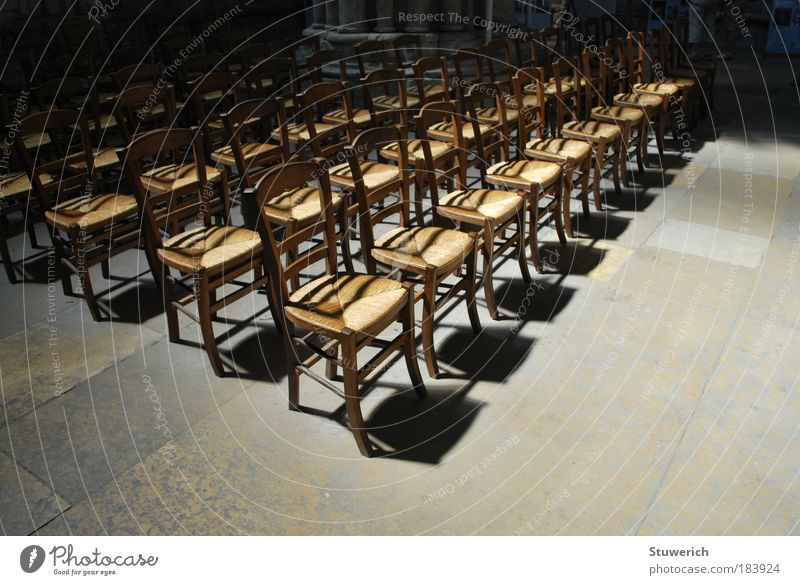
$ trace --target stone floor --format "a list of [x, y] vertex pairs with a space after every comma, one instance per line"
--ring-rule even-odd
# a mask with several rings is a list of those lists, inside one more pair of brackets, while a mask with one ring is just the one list
[[421, 402], [409, 391], [404, 363], [395, 363], [363, 402], [374, 441], [393, 456], [363, 459], [342, 422], [339, 399], [305, 379], [302, 402], [321, 411], [316, 415], [288, 411], [282, 349], [261, 294], [231, 308], [232, 329], [219, 324], [226, 359], [239, 376], [216, 379], [198, 345], [196, 325], [182, 321], [185, 344], [168, 343], [159, 296], [141, 256], [127, 252], [112, 264], [111, 321], [93, 323], [81, 299], [65, 298], [58, 287], [49, 287], [47, 251], [15, 246], [14, 254], [28, 256], [26, 284], [0, 283], [4, 305], [0, 322], [0, 530], [14, 534], [800, 534], [800, 397], [796, 391], [800, 374], [800, 182], [800, 118], [792, 71], [786, 59], [764, 59], [758, 67], [744, 56], [719, 68], [715, 114], [693, 133], [691, 161], [680, 157], [673, 144], [658, 167], [635, 176], [636, 187], [608, 197], [608, 211], [583, 219], [574, 207], [579, 236], [562, 249], [545, 229], [547, 271], [528, 287], [520, 280], [514, 260], [504, 263], [496, 282], [504, 318], [491, 322], [482, 306], [483, 332], [475, 336], [460, 303], [444, 316], [435, 336], [446, 376], [427, 382], [429, 397]]

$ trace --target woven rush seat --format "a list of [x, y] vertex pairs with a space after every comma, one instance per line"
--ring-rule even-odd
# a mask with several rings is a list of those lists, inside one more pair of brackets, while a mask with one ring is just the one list
[[592, 109], [592, 116], [608, 120], [623, 120], [637, 123], [641, 121], [644, 115], [641, 110], [630, 106], [612, 106], [608, 107], [602, 106], [598, 106]]
[[[398, 166], [369, 161], [359, 163], [363, 177], [364, 183], [368, 191], [384, 185], [400, 177], [400, 170]], [[340, 188], [347, 189], [351, 189], [355, 186], [349, 163], [346, 162], [335, 166], [330, 169], [330, 179], [332, 184]]]
[[[143, 173], [142, 178], [143, 185], [147, 190], [156, 192], [161, 191], [177, 190], [193, 183], [198, 180], [196, 165], [189, 163], [178, 165], [174, 164], [164, 165]], [[206, 176], [209, 181], [213, 182], [218, 181], [222, 174], [221, 170], [206, 165]]]
[[[432, 125], [427, 129], [427, 133], [431, 137], [441, 141], [449, 141], [454, 139], [454, 130], [452, 121], [444, 121]], [[465, 139], [470, 142], [475, 140], [475, 130], [473, 124], [469, 123], [465, 123], [462, 127], [462, 134]], [[479, 131], [482, 136], [493, 129], [489, 124], [479, 124]]]
[[[323, 121], [332, 124], [340, 124], [347, 121], [347, 117], [343, 108], [341, 108], [328, 113], [323, 116]], [[355, 124], [361, 126], [369, 123], [371, 119], [370, 112], [368, 109], [355, 109], [353, 112], [353, 120]]]
[[[303, 188], [289, 191], [272, 199], [264, 206], [268, 216], [283, 222], [295, 221], [302, 224], [319, 217], [321, 213], [319, 191], [312, 188]], [[339, 194], [333, 193], [331, 197], [334, 209], [338, 208], [342, 200]]]
[[362, 336], [378, 333], [386, 326], [382, 322], [384, 316], [398, 310], [405, 301], [407, 293], [400, 282], [384, 277], [361, 274], [342, 274], [337, 276], [329, 275], [313, 280], [292, 293], [284, 306], [285, 311], [290, 320], [304, 324], [308, 327], [340, 332], [349, 328]]
[[73, 225], [77, 225], [83, 230], [95, 230], [130, 216], [137, 212], [137, 204], [135, 198], [127, 195], [111, 194], [104, 194], [95, 196], [84, 196], [62, 202], [49, 211], [45, 212], [45, 218], [51, 224], [62, 230], [67, 230]]
[[[574, 134], [580, 134], [589, 137], [602, 137], [608, 140], [614, 140], [620, 137], [621, 133], [620, 127], [614, 124], [595, 121], [574, 121], [566, 123], [563, 127], [563, 130]], [[639, 116], [644, 115], [640, 112], [636, 112]]]
[[[544, 93], [549, 96], [557, 94], [558, 90], [555, 80], [552, 79], [544, 84]], [[574, 84], [562, 79], [560, 88], [563, 93], [568, 93], [574, 91]], [[525, 94], [538, 95], [538, 85], [534, 83], [525, 86], [523, 90]]]
[[[300, 123], [296, 124], [287, 124], [287, 130], [288, 136], [290, 141], [295, 142], [307, 141], [310, 140], [310, 133], [305, 123]], [[341, 125], [337, 123], [333, 124], [326, 122], [321, 122], [314, 125], [317, 135], [320, 134]], [[281, 136], [279, 130], [274, 130], [271, 135], [274, 140], [280, 140]]]
[[663, 97], [649, 93], [633, 92], [624, 93], [615, 95], [613, 101], [614, 105], [618, 105], [632, 107], [658, 107], [662, 106]]
[[211, 226], [196, 228], [176, 235], [163, 242], [163, 247], [157, 250], [158, 256], [165, 264], [185, 273], [200, 269], [208, 271], [213, 271], [227, 266], [233, 268], [237, 262], [246, 259], [252, 259], [260, 254], [262, 245], [259, 233], [245, 228], [230, 226]]
[[586, 142], [571, 139], [559, 138], [546, 138], [542, 139], [534, 139], [525, 145], [525, 151], [532, 151], [541, 152], [560, 157], [565, 161], [568, 159], [580, 160], [590, 154], [591, 150], [591, 146]]
[[[0, 199], [7, 197], [13, 197], [26, 194], [33, 188], [26, 173], [22, 172], [18, 172], [0, 176]], [[49, 175], [39, 174], [44, 184], [52, 183], [52, 176]]]
[[484, 218], [490, 218], [499, 221], [503, 221], [513, 215], [524, 199], [514, 192], [504, 190], [482, 189], [475, 190], [460, 190], [449, 193], [440, 199], [439, 212], [453, 220], [475, 223], [482, 223]]
[[666, 79], [666, 83], [678, 86], [680, 89], [689, 88], [693, 88], [698, 84], [698, 80], [694, 78], [684, 77], [673, 77], [671, 76]]
[[376, 239], [372, 254], [377, 261], [391, 266], [412, 268], [423, 273], [429, 266], [435, 268], [437, 272], [449, 271], [461, 264], [472, 249], [474, 242], [473, 237], [466, 233], [446, 228], [432, 227], [402, 227], [393, 229]]
[[[380, 109], [397, 109], [402, 107], [400, 96], [384, 95], [372, 97], [374, 105]], [[419, 104], [419, 98], [408, 96], [406, 102], [408, 108], [416, 108]]]
[[[282, 153], [282, 146], [273, 144], [253, 142], [241, 144], [241, 150], [245, 162], [250, 163], [255, 160], [264, 161], [274, 160], [281, 157]], [[228, 145], [213, 151], [210, 156], [213, 161], [230, 167], [236, 167], [236, 162], [232, 146]]]
[[[423, 150], [422, 141], [417, 139], [407, 140], [408, 155], [411, 165], [416, 158], [423, 158], [424, 155]], [[432, 155], [435, 158], [445, 153], [452, 151], [456, 148], [447, 142], [437, 141], [428, 141]], [[399, 160], [398, 143], [392, 143], [380, 150], [380, 155], [387, 159], [395, 161]], [[446, 137], [453, 137], [449, 133]]]
[[678, 85], [670, 83], [635, 83], [633, 87], [634, 92], [649, 92], [661, 94], [663, 95], [674, 96], [680, 93], [681, 89]]
[[[498, 112], [496, 107], [480, 107], [476, 109], [476, 114], [479, 122], [498, 123], [500, 122], [500, 115]], [[509, 123], [515, 123], [520, 115], [515, 102], [509, 101], [506, 105], [506, 121]], [[538, 103], [536, 96], [531, 96]], [[466, 132], [467, 123], [464, 126]]]
[[[116, 151], [116, 148], [111, 147], [109, 148], [103, 148], [93, 152], [95, 169], [101, 170], [115, 166], [121, 163]], [[80, 160], [68, 165], [68, 168], [72, 171], [85, 171], [87, 165], [85, 160]]]
[[560, 166], [554, 163], [539, 161], [524, 161], [502, 162], [494, 164], [487, 171], [487, 179], [490, 183], [502, 185], [517, 189], [528, 189], [533, 182], [545, 188], [553, 183], [559, 177], [561, 170]]
[[[424, 91], [426, 96], [440, 94], [444, 93], [444, 88], [442, 84], [438, 83], [424, 83]], [[407, 93], [410, 95], [419, 95], [419, 89], [417, 85], [413, 85], [408, 88]]]

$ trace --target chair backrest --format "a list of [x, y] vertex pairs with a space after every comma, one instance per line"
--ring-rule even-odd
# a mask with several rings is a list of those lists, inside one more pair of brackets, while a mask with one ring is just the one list
[[[602, 70], [605, 76], [605, 86], [608, 93], [606, 97], [613, 97], [613, 95], [620, 92], [627, 91], [631, 83], [629, 70], [626, 64], [625, 53], [625, 40], [618, 37], [612, 37], [606, 40], [604, 48], [604, 57], [601, 61]], [[611, 59], [611, 64], [606, 60]]]
[[289, 57], [270, 57], [253, 65], [242, 78], [246, 81], [250, 92], [260, 97], [274, 97], [288, 95], [294, 96], [300, 93], [300, 89], [296, 67], [294, 59]]
[[[49, 209], [53, 204], [73, 197], [92, 193], [96, 182], [96, 177], [86, 117], [77, 110], [52, 109], [32, 114], [22, 119], [15, 137], [15, 148], [43, 210]], [[73, 165], [82, 164], [78, 171]]]
[[416, 35], [400, 35], [391, 42], [395, 57], [395, 66], [406, 69], [422, 57], [421, 39]]
[[538, 31], [531, 30], [526, 31], [522, 34], [514, 37], [511, 41], [514, 50], [516, 61], [517, 68], [536, 66], [537, 60], [537, 45], [536, 40], [538, 35]]
[[379, 63], [379, 69], [385, 69], [389, 68], [388, 50], [384, 41], [372, 40], [365, 40], [356, 44], [354, 48], [354, 52], [359, 70], [359, 74], [363, 79], [367, 74], [367, 63]]
[[[408, 105], [405, 82], [405, 75], [401, 69], [391, 69], [387, 68], [372, 71], [360, 80], [363, 91], [365, 105], [370, 113], [371, 122], [374, 126], [383, 125], [382, 121], [388, 119], [394, 124], [400, 123], [404, 127], [408, 127]], [[373, 94], [387, 96], [398, 96], [399, 108], [395, 109], [378, 110], [374, 105]]]
[[[576, 65], [576, 61], [568, 57], [563, 57], [553, 61], [553, 76], [555, 88], [554, 100], [556, 105], [555, 128], [558, 135], [569, 114], [577, 118], [581, 109], [582, 98], [580, 89], [581, 85], [580, 81], [582, 77], [581, 69]], [[569, 84], [573, 87], [573, 91], [565, 91]]]
[[[518, 126], [518, 144], [523, 146], [528, 142], [533, 131], [537, 130], [537, 136], [542, 137], [543, 124], [546, 119], [546, 104], [544, 91], [545, 81], [545, 72], [543, 67], [523, 67], [516, 72], [513, 79], [514, 97], [519, 107]], [[535, 105], [524, 106], [526, 93], [525, 87], [535, 86], [537, 100]]]
[[312, 84], [320, 83], [324, 81], [323, 68], [328, 65], [338, 68], [339, 81], [343, 82], [347, 82], [346, 63], [343, 52], [336, 50], [319, 50], [305, 58], [308, 70], [308, 76]]
[[564, 44], [564, 37], [562, 29], [557, 27], [548, 27], [544, 29], [540, 33], [541, 42], [546, 52], [547, 60], [551, 61], [561, 56], [565, 55]]
[[[509, 126], [507, 115], [507, 109], [511, 94], [502, 92], [497, 84], [490, 82], [485, 82], [472, 85], [465, 96], [464, 102], [466, 106], [464, 124], [471, 124], [474, 136], [474, 146], [475, 164], [480, 169], [482, 180], [485, 176], [485, 172], [489, 160], [494, 157], [498, 158], [503, 153], [511, 130]], [[484, 108], [494, 108], [497, 113], [497, 122], [491, 125], [490, 130], [481, 132], [478, 111]], [[469, 146], [464, 139], [464, 147]]]
[[[459, 175], [461, 171], [466, 158], [466, 148], [463, 135], [463, 116], [458, 110], [455, 103], [451, 101], [439, 101], [429, 103], [422, 107], [419, 112], [414, 118], [416, 131], [422, 147], [424, 165], [420, 165], [417, 160], [417, 168], [424, 168], [428, 174], [428, 185], [432, 203], [434, 207], [438, 206], [438, 184]], [[456, 148], [434, 157], [428, 129], [447, 128], [453, 135], [453, 144]]]
[[[289, 158], [289, 145], [287, 123], [282, 101], [279, 97], [271, 99], [255, 99], [242, 102], [233, 107], [229, 112], [223, 114], [222, 118], [227, 134], [227, 139], [236, 162], [236, 167], [244, 186], [251, 187], [268, 170], [264, 168], [264, 162], [271, 162], [258, 157], [252, 157], [248, 160], [245, 155], [242, 145], [255, 142], [259, 144], [275, 144], [280, 147], [279, 154], [279, 162], [287, 162]], [[280, 141], [274, 141], [272, 137], [275, 130], [280, 134]]]
[[238, 88], [236, 82], [231, 74], [222, 72], [212, 72], [197, 78], [188, 83], [189, 99], [197, 122], [205, 128], [208, 127], [209, 122], [219, 117], [222, 112], [227, 110], [238, 101]]
[[465, 49], [454, 52], [451, 57], [454, 66], [455, 74], [454, 84], [456, 88], [458, 97], [462, 99], [471, 85], [475, 83], [480, 83], [484, 81], [482, 62], [482, 53], [477, 49]]
[[[345, 151], [354, 185], [354, 192], [358, 209], [359, 234], [363, 250], [363, 260], [369, 273], [374, 274], [376, 270], [375, 262], [371, 254], [375, 240], [375, 226], [396, 214], [399, 227], [408, 226], [410, 215], [410, 180], [406, 133], [400, 126], [381, 127], [362, 131]], [[362, 165], [370, 165], [370, 156], [392, 144], [398, 144], [397, 178], [382, 184], [377, 188], [368, 191], [363, 176]], [[398, 194], [398, 200], [387, 204], [387, 198], [392, 194]]]
[[646, 52], [643, 32], [629, 31], [625, 40], [626, 46], [626, 64], [629, 77], [632, 83], [641, 83], [645, 82], [645, 68]]
[[146, 62], [123, 66], [117, 71], [111, 74], [112, 79], [113, 79], [118, 90], [121, 91], [132, 85], [138, 85], [147, 83], [157, 85], [161, 70], [159, 65]]
[[449, 95], [449, 83], [447, 71], [447, 58], [443, 57], [423, 57], [414, 62], [412, 67], [421, 105], [427, 102], [425, 82], [427, 72], [434, 71], [439, 74], [437, 81], [441, 84], [445, 95]]
[[504, 89], [510, 90], [514, 68], [514, 61], [510, 42], [506, 39], [494, 39], [483, 46], [484, 61], [491, 81]]
[[[127, 178], [133, 189], [141, 215], [145, 220], [147, 236], [154, 247], [162, 247], [162, 231], [172, 236], [191, 224], [210, 225], [210, 209], [214, 190], [207, 176], [201, 140], [197, 129], [176, 128], [153, 130], [135, 137], [128, 147], [120, 149], [120, 158], [124, 161]], [[187, 165], [183, 170], [187, 177], [193, 173], [193, 179], [172, 190], [155, 189], [151, 178], [156, 169]]]
[[[325, 158], [329, 157], [341, 151], [355, 137], [355, 128], [349, 90], [342, 82], [324, 82], [315, 84], [308, 88], [297, 98], [299, 109], [298, 114], [302, 116], [309, 135], [308, 143], [314, 156]], [[344, 121], [329, 128], [320, 124], [326, 113], [340, 109], [344, 112]]]
[[[272, 168], [259, 180], [255, 187], [246, 189], [243, 195], [243, 203], [258, 217], [257, 228], [262, 240], [265, 265], [270, 272], [270, 282], [274, 292], [273, 298], [284, 306], [289, 302], [290, 285], [299, 282], [299, 273], [320, 262], [325, 262], [324, 274], [335, 276], [337, 268], [336, 237], [334, 230], [335, 223], [330, 181], [327, 169], [319, 160], [304, 162], [292, 162]], [[321, 211], [319, 217], [283, 239], [279, 241], [269, 214], [271, 202], [299, 189], [315, 189], [319, 197]], [[310, 246], [299, 254], [295, 251], [305, 242]], [[313, 242], [321, 233], [323, 237], [321, 242]], [[282, 309], [278, 314], [283, 315]]]
[[151, 85], [136, 85], [123, 90], [114, 99], [114, 115], [117, 122], [117, 126], [125, 144], [129, 144], [135, 134], [152, 129], [171, 126], [176, 118], [176, 102], [174, 85], [166, 85], [162, 87]]

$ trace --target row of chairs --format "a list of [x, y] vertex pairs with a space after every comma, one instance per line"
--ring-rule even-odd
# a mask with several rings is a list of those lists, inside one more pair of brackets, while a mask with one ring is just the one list
[[[481, 327], [475, 303], [477, 254], [483, 255], [483, 282], [490, 316], [498, 316], [491, 273], [497, 258], [513, 248], [524, 280], [530, 280], [525, 249], [540, 271], [537, 234], [541, 222], [552, 219], [562, 244], [572, 233], [569, 199], [576, 190], [587, 214], [590, 177], [596, 208], [601, 209], [600, 178], [608, 168], [619, 191], [620, 175], [627, 185], [629, 154], [644, 168], [648, 133], [653, 130], [661, 152], [664, 124], [691, 104], [704, 80], [661, 76], [644, 81], [643, 35], [632, 33], [625, 39], [608, 38], [603, 48], [622, 57], [636, 48], [635, 76], [622, 75], [591, 50], [584, 50], [578, 59], [559, 55], [546, 66], [515, 67], [507, 78], [480, 75], [480, 51], [453, 62], [475, 75], [465, 83], [449, 84], [446, 59], [421, 56], [413, 62], [416, 103], [404, 67], [366, 70], [359, 87], [320, 78], [298, 93], [280, 81], [272, 81], [269, 95], [239, 101], [237, 93], [264, 72], [253, 68], [293, 62], [277, 56], [255, 64], [243, 76], [217, 70], [194, 80], [189, 99], [203, 94], [211, 107], [195, 111], [195, 128], [175, 128], [178, 107], [173, 85], [128, 86], [114, 98], [116, 125], [129, 130], [113, 153], [124, 170], [106, 175], [86, 111], [52, 106], [19, 121], [14, 144], [24, 167], [22, 192], [13, 211], [24, 218], [17, 229], [24, 232], [36, 218], [25, 196], [31, 191], [52, 232], [64, 292], [72, 294], [72, 276], [77, 276], [94, 319], [102, 318], [88, 270], [98, 263], [107, 277], [110, 257], [141, 245], [163, 293], [171, 341], [179, 341], [178, 314], [187, 314], [198, 321], [210, 363], [218, 376], [226, 373], [214, 336], [213, 320], [226, 306], [257, 290], [267, 290], [272, 314], [286, 341], [291, 407], [299, 408], [299, 375], [306, 374], [344, 396], [353, 432], [362, 454], [372, 453], [359, 409], [359, 383], [395, 350], [403, 350], [415, 389], [425, 392], [415, 361], [414, 304], [423, 302], [422, 347], [429, 375], [439, 375], [433, 337], [437, 308], [464, 297], [473, 329]], [[245, 226], [231, 226], [232, 193], [242, 192]], [[376, 358], [357, 368], [357, 352], [371, 343], [380, 347]], [[400, 320], [404, 331], [389, 342], [376, 339], [386, 326]], [[350, 244], [357, 234], [365, 274], [355, 273]], [[479, 186], [471, 189], [468, 168], [478, 168]], [[311, 278], [310, 265], [324, 261], [326, 271]], [[322, 358], [328, 363], [324, 378], [312, 368]], [[435, 62], [441, 78], [430, 78], [425, 67]], [[342, 367], [344, 393], [332, 383]], [[382, 232], [387, 219], [395, 217], [394, 227]], [[231, 95], [235, 104], [217, 115]], [[352, 106], [360, 89], [362, 109]], [[211, 90], [210, 80], [229, 82]], [[466, 61], [477, 57], [476, 67], [466, 69]], [[3, 257], [9, 253], [2, 237]], [[7, 219], [0, 226], [7, 236]]]

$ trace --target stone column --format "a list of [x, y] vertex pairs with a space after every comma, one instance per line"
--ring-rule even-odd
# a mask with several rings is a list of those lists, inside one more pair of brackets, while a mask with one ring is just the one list
[[312, 13], [312, 27], [318, 29], [324, 28], [326, 19], [325, 10], [324, 0], [314, 0], [313, 4]]
[[339, 24], [339, 13], [338, 0], [331, 0], [325, 4], [325, 20], [327, 28], [337, 28]]
[[441, 10], [445, 21], [441, 23], [440, 30], [447, 32], [455, 32], [463, 30], [466, 16], [462, 11], [462, 0], [442, 0], [441, 5]]
[[[407, 12], [410, 14], [429, 14], [432, 10], [430, 0], [408, 0], [407, 5]], [[429, 29], [430, 23], [426, 18], [421, 22], [406, 23], [405, 31], [409, 33], [426, 33]]]
[[339, 14], [340, 32], [347, 33], [357, 33], [369, 31], [368, 23], [366, 21], [366, 0], [344, 0], [339, 3]]
[[394, 22], [394, 0], [376, 0], [376, 16], [378, 20], [376, 21], [375, 32], [382, 33], [388, 33], [395, 32]]

